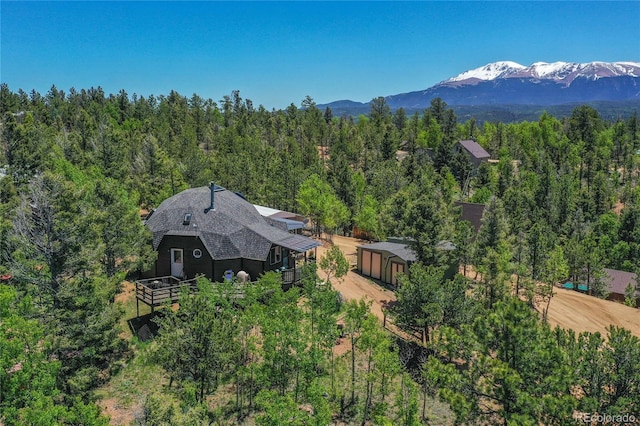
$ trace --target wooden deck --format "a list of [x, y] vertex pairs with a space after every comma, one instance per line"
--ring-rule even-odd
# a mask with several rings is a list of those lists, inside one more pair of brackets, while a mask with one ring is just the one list
[[[197, 279], [184, 280], [171, 276], [165, 276], [138, 280], [135, 282], [136, 292], [136, 303], [137, 315], [139, 318], [139, 303], [141, 302], [151, 307], [151, 312], [154, 312], [155, 308], [170, 303], [176, 303], [185, 288], [190, 292], [197, 292]], [[301, 276], [301, 268], [278, 271], [282, 273], [283, 288], [287, 289], [299, 283]], [[238, 297], [242, 297], [244, 291], [240, 288], [238, 290]]]
[[301, 278], [301, 271], [300, 267], [295, 269], [289, 269], [281, 271], [282, 277], [283, 286], [286, 288], [290, 288], [291, 286], [295, 285], [300, 282]]
[[197, 289], [196, 279], [193, 279], [184, 281], [172, 276], [166, 276], [139, 280], [135, 281], [136, 291], [136, 298], [137, 316], [139, 316], [139, 302], [142, 302], [151, 307], [152, 313], [156, 307], [161, 306], [167, 303], [176, 303], [185, 287], [191, 292]]

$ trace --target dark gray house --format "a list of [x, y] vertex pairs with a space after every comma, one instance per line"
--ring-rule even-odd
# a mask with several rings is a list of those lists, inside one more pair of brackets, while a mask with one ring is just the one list
[[236, 193], [212, 184], [211, 186], [188, 189], [165, 200], [144, 222], [153, 234], [153, 247], [159, 253], [153, 270], [144, 272], [144, 277], [155, 277], [172, 276], [187, 280], [201, 274], [213, 281], [221, 281], [243, 271], [249, 274], [252, 281], [268, 270], [295, 271], [295, 261], [320, 244], [313, 239], [287, 232], [281, 223], [262, 216], [254, 206]]

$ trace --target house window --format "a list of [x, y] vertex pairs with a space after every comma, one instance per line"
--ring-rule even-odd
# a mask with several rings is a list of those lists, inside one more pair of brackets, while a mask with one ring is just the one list
[[197, 259], [201, 258], [202, 256], [202, 251], [199, 249], [197, 248], [193, 250], [193, 257]]
[[270, 255], [270, 263], [271, 265], [275, 264], [280, 263], [282, 255], [281, 248], [280, 246], [275, 246], [271, 248]]
[[189, 225], [191, 220], [192, 215], [191, 213], [187, 213], [184, 215], [183, 224], [184, 225]]

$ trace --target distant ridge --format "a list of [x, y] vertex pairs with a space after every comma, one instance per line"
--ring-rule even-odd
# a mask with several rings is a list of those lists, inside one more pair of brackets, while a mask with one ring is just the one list
[[[393, 110], [403, 108], [408, 111], [419, 111], [429, 107], [431, 100], [438, 97], [454, 108], [466, 110], [474, 109], [484, 115], [493, 111], [503, 110], [507, 106], [517, 116], [529, 114], [531, 110], [564, 111], [563, 105], [590, 104], [598, 106], [603, 116], [613, 113], [625, 116], [640, 108], [640, 62], [597, 62], [581, 63], [559, 62], [552, 63], [538, 62], [526, 66], [510, 61], [500, 61], [460, 73], [427, 89], [394, 95], [386, 96], [386, 101]], [[369, 113], [369, 102], [364, 103], [348, 100], [342, 100], [318, 106], [331, 108], [335, 115], [356, 115]]]

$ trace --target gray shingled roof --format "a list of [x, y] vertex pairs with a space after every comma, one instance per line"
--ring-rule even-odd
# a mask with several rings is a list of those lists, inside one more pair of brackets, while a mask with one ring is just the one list
[[[210, 204], [210, 187], [200, 187], [185, 190], [163, 201], [147, 220], [146, 224], [153, 234], [153, 246], [156, 250], [165, 235], [199, 237], [214, 260], [241, 258], [257, 260], [266, 260], [273, 243], [300, 252], [321, 245], [316, 241], [300, 235], [293, 235], [270, 224], [264, 217], [260, 215], [254, 206], [233, 192], [220, 188], [215, 192], [214, 209], [205, 213]], [[192, 213], [189, 225], [182, 224], [186, 213]]]
[[414, 251], [411, 247], [406, 244], [387, 242], [378, 242], [369, 244], [361, 245], [357, 247], [368, 250], [385, 251], [390, 252], [405, 261], [412, 262], [418, 261], [416, 255]]
[[459, 143], [473, 156], [478, 159], [490, 158], [490, 154], [481, 146], [473, 140], [461, 140]]

